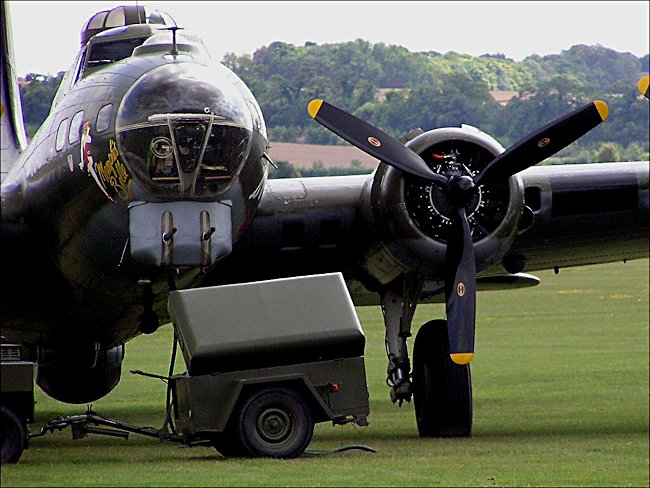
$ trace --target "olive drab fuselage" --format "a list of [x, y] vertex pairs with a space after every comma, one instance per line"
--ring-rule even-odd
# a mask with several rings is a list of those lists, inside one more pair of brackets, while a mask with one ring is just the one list
[[[178, 34], [175, 53], [169, 31], [159, 31], [148, 25], [133, 25], [98, 33], [83, 48], [64, 78], [50, 114], [3, 182], [3, 210], [6, 223], [15, 212], [15, 230], [37, 229], [46, 254], [18, 245], [8, 273], [18, 277], [21, 261], [43, 261], [41, 277], [29, 276], [39, 300], [30, 300], [16, 313], [20, 299], [3, 301], [12, 306], [12, 320], [3, 326], [3, 334], [16, 335], [24, 342], [54, 342], [65, 337], [111, 345], [124, 342], [138, 333], [137, 318], [142, 311], [142, 280], [152, 282], [158, 310], [165, 307], [161, 292], [167, 285], [166, 270], [135, 261], [129, 251], [129, 207], [147, 202], [225, 202], [230, 209], [230, 239], [235, 243], [251, 221], [260, 200], [267, 176], [266, 131], [260, 108], [245, 84], [229, 69], [211, 60], [199, 45]], [[99, 50], [109, 52], [113, 43], [130, 44], [131, 55], [111, 63], [91, 58]], [[186, 267], [177, 275], [178, 286], [187, 286], [196, 280], [199, 269]], [[40, 290], [48, 276], [61, 286]]]

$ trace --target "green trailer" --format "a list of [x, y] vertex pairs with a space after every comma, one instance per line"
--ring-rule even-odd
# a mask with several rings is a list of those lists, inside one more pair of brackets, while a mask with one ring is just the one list
[[365, 338], [342, 276], [337, 273], [171, 292], [169, 300], [169, 311], [187, 367], [187, 374], [172, 377], [173, 411], [177, 431], [187, 443], [207, 439], [223, 455], [286, 457], [295, 457], [304, 451], [311, 439], [315, 422], [331, 421], [335, 424], [354, 423], [366, 426], [369, 407], [363, 354]]
[[[365, 338], [342, 275], [334, 273], [268, 281], [173, 291], [169, 294], [168, 308], [175, 334], [170, 373], [173, 369], [178, 344], [188, 369], [185, 373], [165, 377], [141, 372], [136, 373], [163, 379], [168, 383], [168, 399], [166, 421], [161, 429], [133, 426], [89, 411], [84, 414], [53, 418], [32, 438], [71, 426], [74, 440], [94, 433], [126, 438], [132, 433], [190, 445], [210, 445], [226, 456], [291, 458], [303, 453], [311, 440], [315, 423], [329, 421], [336, 425], [351, 423], [363, 426], [368, 424], [369, 405], [364, 360]], [[367, 450], [366, 446], [350, 446]]]
[[34, 414], [34, 363], [24, 359], [26, 353], [20, 345], [2, 343], [0, 347], [1, 353], [1, 379], [0, 383], [2, 392], [0, 420], [2, 431], [1, 464], [16, 463], [22, 455], [23, 450], [27, 448], [28, 438], [27, 424], [33, 420]]

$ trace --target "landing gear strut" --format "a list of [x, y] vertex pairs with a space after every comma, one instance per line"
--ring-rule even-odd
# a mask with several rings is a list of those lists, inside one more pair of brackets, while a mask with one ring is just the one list
[[394, 281], [382, 292], [381, 301], [386, 330], [386, 346], [388, 359], [387, 376], [387, 383], [391, 388], [391, 399], [393, 403], [399, 402], [400, 407], [404, 400], [410, 403], [412, 392], [410, 377], [410, 363], [406, 341], [411, 335], [411, 324], [419, 296], [423, 285], [421, 280], [416, 277], [404, 276]]
[[390, 394], [392, 402], [401, 405], [405, 401], [410, 402], [413, 396], [419, 437], [467, 437], [471, 435], [472, 423], [472, 391], [469, 365], [459, 365], [452, 362], [449, 353], [447, 322], [443, 320], [433, 320], [423, 325], [418, 332], [414, 343], [412, 376], [406, 340], [411, 336], [411, 325], [418, 299], [423, 288], [423, 282], [416, 277], [405, 276], [390, 284], [382, 293], [381, 301], [386, 329], [386, 345], [388, 360], [387, 383], [391, 388]]

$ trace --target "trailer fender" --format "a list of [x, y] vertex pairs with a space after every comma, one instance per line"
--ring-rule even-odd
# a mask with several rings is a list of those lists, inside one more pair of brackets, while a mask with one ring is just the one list
[[[300, 374], [291, 374], [279, 377], [278, 376], [262, 377], [243, 379], [237, 382], [237, 386], [230, 403], [227, 408], [227, 412], [226, 419], [230, 419], [235, 408], [242, 398], [246, 395], [252, 394], [253, 391], [272, 386], [292, 388], [301, 393], [306, 400], [316, 423], [331, 419], [335, 416], [321, 395], [305, 375]], [[321, 392], [326, 395], [329, 392]]]

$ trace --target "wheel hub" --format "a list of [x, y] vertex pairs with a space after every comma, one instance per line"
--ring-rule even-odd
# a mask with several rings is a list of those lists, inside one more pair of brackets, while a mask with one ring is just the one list
[[291, 418], [287, 412], [279, 408], [271, 408], [262, 413], [259, 418], [257, 424], [257, 430], [260, 436], [265, 442], [276, 443], [282, 442], [291, 436], [293, 423]]

